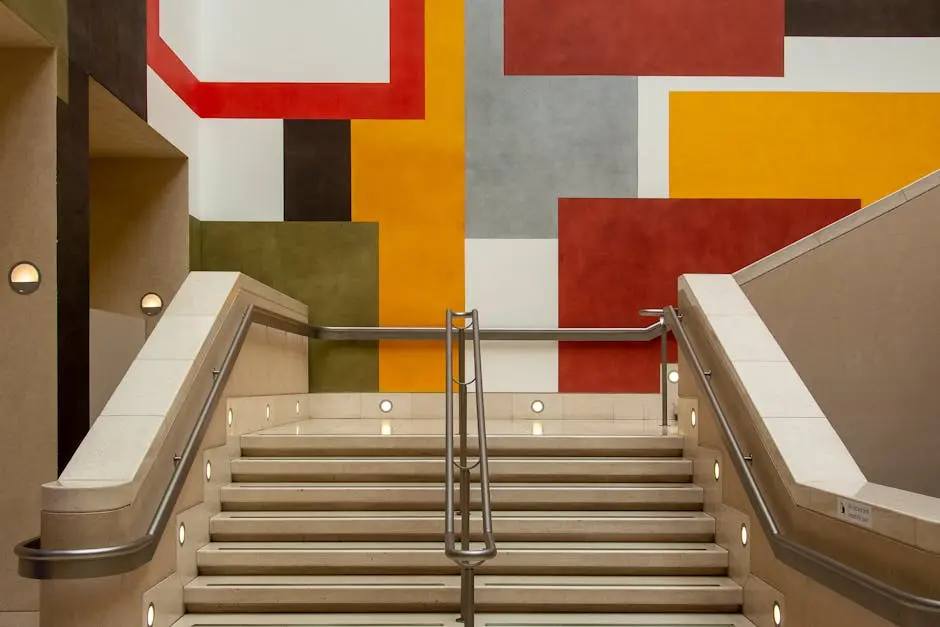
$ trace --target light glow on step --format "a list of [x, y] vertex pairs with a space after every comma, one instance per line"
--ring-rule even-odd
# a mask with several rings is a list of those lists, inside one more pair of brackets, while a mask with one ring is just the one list
[[532, 434], [538, 436], [543, 435], [543, 426], [541, 422], [534, 422], [532, 425]]
[[392, 434], [392, 427], [390, 421], [387, 420], [382, 422], [381, 429], [381, 435], [388, 436]]
[[539, 400], [534, 400], [531, 404], [531, 409], [533, 413], [539, 414], [543, 412], [545, 408], [543, 401]]
[[394, 406], [391, 400], [385, 399], [379, 402], [379, 408], [382, 413], [390, 413], [393, 409]]
[[772, 609], [773, 617], [773, 622], [776, 627], [781, 627], [783, 619], [782, 614], [782, 609], [779, 602], [775, 601], [773, 605], [773, 611]]
[[297, 401], [295, 405], [295, 414], [299, 415], [300, 413], [300, 401]]
[[150, 603], [147, 610], [147, 614], [146, 621], [147, 627], [153, 627], [155, 620], [155, 608], [153, 603]]
[[269, 419], [271, 416], [271, 409], [269, 404], [267, 404], [265, 409], [265, 413], [266, 419]]

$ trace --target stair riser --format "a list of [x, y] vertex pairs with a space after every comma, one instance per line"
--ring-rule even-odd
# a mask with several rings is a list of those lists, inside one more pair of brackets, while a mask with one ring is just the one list
[[[306, 457], [310, 458], [331, 457], [383, 456], [388, 457], [429, 457], [442, 458], [444, 454], [443, 436], [265, 436], [249, 435], [242, 438], [242, 456], [247, 457]], [[580, 436], [576, 437], [553, 436], [549, 438], [501, 436], [489, 436], [487, 440], [490, 457], [642, 457], [681, 458], [683, 453], [681, 438], [629, 438]], [[469, 455], [476, 456], [477, 448], [475, 438], [470, 438]]]
[[[211, 538], [217, 541], [443, 541], [443, 521], [416, 519], [398, 521], [344, 520], [340, 522], [307, 520], [297, 521], [272, 519], [261, 521], [212, 521]], [[563, 524], [529, 520], [497, 520], [493, 522], [497, 542], [531, 541], [604, 542], [711, 542], [715, 536], [714, 522], [706, 521], [659, 521], [641, 522], [617, 520], [611, 521], [565, 520]], [[471, 537], [473, 541], [482, 541], [482, 531], [478, 522]]]
[[[314, 460], [239, 459], [232, 462], [232, 480], [240, 482], [328, 482], [332, 481], [353, 482], [442, 482], [444, 477], [444, 460], [362, 460], [348, 461]], [[493, 482], [522, 483], [546, 482], [661, 483], [689, 483], [692, 476], [691, 462], [684, 460], [669, 460], [589, 462], [567, 461], [563, 463], [554, 460], [524, 461], [508, 461], [495, 459], [490, 462], [490, 477]], [[479, 472], [475, 471], [471, 475], [474, 481], [479, 480]]]
[[[289, 511], [334, 510], [399, 511], [404, 509], [424, 511], [441, 509], [444, 499], [443, 490], [422, 490], [400, 491], [393, 489], [371, 491], [303, 489], [289, 491], [252, 488], [234, 488], [223, 487], [222, 492], [222, 509], [226, 511], [248, 511], [285, 510]], [[696, 490], [652, 491], [648, 490], [633, 492], [627, 490], [595, 491], [590, 490], [546, 491], [501, 489], [497, 487], [492, 492], [493, 510], [530, 511], [553, 510], [653, 511], [676, 510], [689, 511], [702, 509], [702, 493]], [[470, 503], [475, 510], [480, 508], [479, 498], [475, 494]]]
[[[458, 589], [413, 589], [379, 590], [367, 588], [329, 589], [268, 590], [261, 592], [248, 588], [225, 590], [186, 590], [186, 607], [189, 612], [235, 613], [302, 612], [459, 612], [460, 595]], [[741, 592], [732, 590], [702, 591], [693, 589], [665, 592], [652, 590], [616, 591], [601, 589], [560, 590], [551, 588], [534, 590], [516, 589], [489, 590], [481, 588], [476, 591], [476, 612], [687, 612], [723, 613], [738, 612], [741, 608]]]
[[[459, 569], [440, 552], [390, 552], [376, 551], [368, 553], [258, 550], [250, 552], [236, 551], [218, 551], [200, 552], [198, 558], [199, 572], [204, 575], [459, 575]], [[686, 575], [721, 575], [727, 570], [728, 555], [721, 551], [702, 551], [649, 553], [629, 552], [599, 552], [576, 553], [559, 550], [552, 553], [504, 551], [495, 559], [478, 569], [479, 574], [500, 575], [638, 575], [661, 576]]]

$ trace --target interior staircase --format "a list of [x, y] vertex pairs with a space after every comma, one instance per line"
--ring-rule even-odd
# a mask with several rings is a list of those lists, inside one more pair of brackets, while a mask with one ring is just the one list
[[[441, 421], [377, 421], [362, 419], [341, 421], [317, 420], [283, 426], [241, 437], [242, 457], [232, 461], [232, 483], [221, 489], [222, 512], [211, 519], [211, 542], [198, 551], [199, 576], [185, 587], [186, 614], [176, 627], [211, 625], [456, 625], [460, 602], [460, 576], [443, 552], [443, 441]], [[727, 576], [728, 552], [715, 544], [715, 520], [702, 512], [703, 490], [692, 483], [692, 461], [683, 458], [681, 438], [616, 422], [559, 421], [534, 428], [531, 422], [488, 423], [494, 526], [499, 555], [478, 570], [476, 590], [477, 623], [494, 626], [585, 625], [752, 626], [741, 616], [743, 589]], [[480, 540], [481, 525], [476, 513], [474, 539]], [[478, 513], [478, 492], [472, 498]]]

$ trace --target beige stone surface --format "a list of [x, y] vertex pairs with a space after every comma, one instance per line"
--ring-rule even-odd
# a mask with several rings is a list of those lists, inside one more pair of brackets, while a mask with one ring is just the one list
[[[0, 167], [0, 225], [0, 271], [4, 272], [0, 285], [0, 406], [0, 476], [4, 477], [0, 490], [0, 613], [11, 612], [3, 620], [25, 620], [18, 613], [35, 611], [39, 608], [38, 584], [18, 577], [13, 545], [36, 535], [39, 529], [40, 485], [55, 478], [57, 467], [57, 397], [56, 241], [57, 227], [56, 172], [56, 70], [53, 50], [0, 50]], [[9, 269], [23, 260], [36, 264], [43, 280], [38, 291], [26, 297], [15, 293], [7, 286]]]

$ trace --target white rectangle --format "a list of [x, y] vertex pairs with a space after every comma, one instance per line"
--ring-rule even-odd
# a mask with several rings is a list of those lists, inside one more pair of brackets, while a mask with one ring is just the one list
[[872, 528], [872, 506], [870, 505], [847, 499], [839, 498], [837, 504], [837, 516], [842, 519], [856, 525], [868, 528]]
[[199, 0], [202, 27], [198, 54], [199, 68], [192, 68], [200, 79], [208, 82], [358, 83], [387, 83], [390, 79], [390, 0]]
[[279, 222], [284, 220], [284, 141], [282, 120], [231, 119], [202, 119], [200, 128], [199, 219], [215, 221], [269, 221]]

